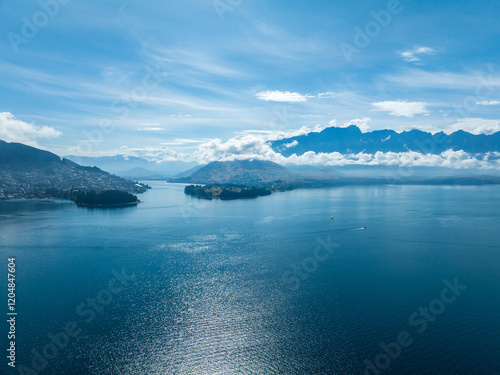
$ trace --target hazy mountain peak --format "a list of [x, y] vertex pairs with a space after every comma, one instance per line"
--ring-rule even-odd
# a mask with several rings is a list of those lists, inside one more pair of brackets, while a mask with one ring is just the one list
[[282, 179], [288, 179], [296, 175], [296, 173], [278, 164], [271, 161], [259, 160], [236, 160], [232, 161], [213, 161], [201, 167], [188, 176], [175, 178], [170, 181], [177, 182], [187, 182], [204, 184], [215, 183], [234, 183], [249, 184], [266, 183]]

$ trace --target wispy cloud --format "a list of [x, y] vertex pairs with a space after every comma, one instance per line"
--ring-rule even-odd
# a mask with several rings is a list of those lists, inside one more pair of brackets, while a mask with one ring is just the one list
[[500, 101], [494, 100], [486, 100], [484, 101], [478, 101], [477, 103], [478, 105], [487, 106], [495, 106], [500, 105]]
[[404, 61], [411, 62], [415, 62], [417, 63], [422, 61], [421, 57], [418, 56], [423, 55], [432, 55], [437, 53], [438, 52], [434, 49], [430, 47], [415, 47], [411, 49], [404, 51], [400, 51], [398, 52], [401, 57], [403, 57]]
[[197, 144], [202, 143], [207, 141], [205, 140], [185, 139], [181, 138], [177, 138], [172, 141], [168, 142], [163, 142], [160, 144], [165, 145], [182, 145]]
[[147, 40], [142, 42], [143, 50], [146, 57], [152, 61], [159, 62], [176, 70], [176, 72], [181, 71], [192, 77], [197, 76], [204, 77], [208, 75], [213, 76], [220, 76], [228, 78], [240, 78], [248, 76], [248, 73], [243, 70], [232, 67], [218, 55], [207, 51], [189, 49], [171, 48], [165, 47], [165, 45], [152, 37]]
[[371, 104], [374, 106], [376, 111], [382, 111], [389, 112], [391, 115], [401, 117], [413, 117], [418, 114], [426, 114], [430, 112], [427, 109], [428, 103], [424, 102], [393, 101], [386, 101], [382, 102], [376, 102]]
[[141, 131], [162, 131], [165, 129], [161, 127], [141, 127], [136, 130]]
[[331, 98], [339, 96], [338, 95], [338, 94], [334, 92], [321, 92], [323, 93], [318, 93], [317, 96], [318, 98], [323, 99]]
[[391, 74], [384, 76], [384, 80], [390, 83], [412, 88], [427, 88], [450, 89], [481, 89], [480, 94], [490, 93], [500, 86], [500, 72], [496, 71], [473, 71], [465, 73], [458, 73], [446, 71], [440, 71], [430, 72], [419, 69], [404, 69], [399, 73], [395, 74]]

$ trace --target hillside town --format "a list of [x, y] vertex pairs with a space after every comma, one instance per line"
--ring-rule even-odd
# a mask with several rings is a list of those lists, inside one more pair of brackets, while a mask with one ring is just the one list
[[64, 193], [72, 191], [90, 191], [119, 190], [134, 193], [141, 193], [145, 191], [146, 187], [142, 185], [105, 172], [95, 167], [86, 167], [74, 166], [61, 168], [55, 167], [45, 173], [39, 171], [25, 172], [0, 171], [0, 199], [43, 198], [59, 197]]

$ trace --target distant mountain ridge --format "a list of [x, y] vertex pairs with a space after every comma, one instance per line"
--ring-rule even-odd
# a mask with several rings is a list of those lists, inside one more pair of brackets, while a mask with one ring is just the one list
[[166, 161], [159, 163], [138, 157], [119, 155], [111, 156], [93, 157], [69, 155], [66, 158], [81, 165], [88, 166], [94, 166], [110, 172], [122, 177], [140, 179], [146, 178], [157, 179], [173, 176], [186, 170], [196, 165], [194, 162], [172, 161]]
[[342, 154], [358, 153], [362, 152], [372, 154], [379, 152], [401, 152], [414, 151], [426, 154], [439, 154], [450, 149], [456, 151], [462, 150], [474, 154], [482, 154], [495, 151], [500, 152], [500, 132], [489, 135], [476, 135], [460, 130], [448, 135], [443, 132], [433, 134], [416, 129], [399, 133], [393, 130], [379, 130], [363, 133], [355, 124], [345, 128], [335, 127], [327, 128], [320, 132], [283, 139], [271, 143], [273, 150], [287, 157], [295, 154], [299, 156], [309, 151], [325, 153], [338, 152]]

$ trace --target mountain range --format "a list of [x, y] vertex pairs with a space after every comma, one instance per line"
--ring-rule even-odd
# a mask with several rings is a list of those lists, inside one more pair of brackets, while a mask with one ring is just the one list
[[373, 154], [377, 152], [401, 152], [414, 151], [425, 154], [439, 154], [448, 150], [462, 150], [468, 153], [477, 154], [484, 154], [490, 152], [500, 152], [500, 132], [489, 135], [476, 135], [460, 130], [448, 135], [443, 132], [434, 134], [416, 129], [399, 133], [393, 130], [379, 130], [363, 133], [355, 124], [344, 128], [336, 127], [329, 127], [320, 132], [314, 132], [304, 135], [287, 138], [272, 142], [272, 148], [286, 157], [295, 154], [299, 156], [309, 151], [320, 153], [338, 152], [342, 154], [361, 153]]

